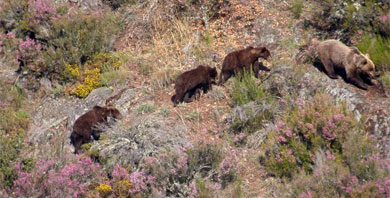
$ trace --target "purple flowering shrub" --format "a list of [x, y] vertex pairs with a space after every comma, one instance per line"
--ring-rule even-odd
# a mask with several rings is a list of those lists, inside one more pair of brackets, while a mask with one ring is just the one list
[[347, 111], [344, 104], [333, 104], [331, 96], [318, 93], [314, 98], [287, 111], [283, 118], [276, 125], [276, 130], [270, 133], [262, 146], [263, 151], [260, 157], [260, 161], [265, 167], [269, 174], [282, 178], [286, 182], [278, 187], [281, 197], [298, 197], [302, 198], [319, 197], [390, 197], [389, 191], [390, 177], [390, 160], [380, 156], [376, 144], [375, 136], [369, 135], [363, 130], [361, 125], [355, 121], [352, 113]]
[[[307, 174], [301, 173], [295, 176], [289, 185], [284, 186], [281, 191], [285, 193], [285, 197], [297, 197], [301, 198], [320, 197], [390, 197], [390, 161], [378, 158], [375, 156], [368, 157], [367, 155], [362, 157], [367, 159], [353, 162], [371, 172], [375, 172], [375, 174], [360, 175], [356, 175], [353, 168], [339, 160], [334, 159], [330, 159], [323, 153], [319, 152], [316, 156], [316, 159], [312, 174]], [[373, 166], [363, 166], [370, 162]]]
[[104, 10], [105, 9], [95, 11], [82, 9], [74, 6], [67, 2], [57, 2], [53, 0], [30, 0], [22, 1], [4, 0], [0, 2], [0, 42], [0, 56], [11, 54], [17, 54], [9, 57], [13, 60], [7, 60], [14, 65], [18, 65], [22, 71], [27, 71], [35, 76], [46, 76], [53, 80], [68, 81], [75, 81], [69, 75], [66, 65], [71, 65], [81, 71], [85, 71], [83, 65], [96, 54], [101, 53], [107, 53], [111, 51], [113, 40], [118, 35], [120, 28], [120, 21], [110, 9]]
[[147, 157], [142, 164], [142, 167], [144, 171], [154, 178], [154, 182], [153, 189], [159, 192], [165, 196], [171, 196], [198, 197], [198, 190], [199, 186], [197, 180], [204, 180], [200, 178], [209, 178], [211, 183], [209, 186], [214, 191], [222, 188], [234, 179], [237, 167], [237, 155], [229, 149], [222, 146], [222, 143], [218, 141], [216, 137], [205, 130], [203, 130], [194, 137], [194, 144], [189, 144], [174, 151], [164, 152], [152, 157]]
[[311, 174], [315, 158], [315, 153], [319, 150], [325, 150], [338, 158], [342, 149], [342, 142], [344, 142], [346, 136], [350, 131], [355, 129], [357, 125], [353, 118], [351, 113], [346, 113], [344, 105], [334, 105], [330, 97], [326, 95], [318, 94], [310, 101], [300, 105], [297, 105], [287, 112], [283, 119], [276, 124], [276, 131], [272, 132], [268, 135], [267, 140], [263, 146], [265, 152], [262, 160], [268, 172], [279, 177], [290, 177], [301, 170]]
[[388, 11], [388, 12], [377, 18], [377, 28], [379, 33], [384, 36], [389, 37], [390, 37], [390, 11]]
[[86, 195], [90, 186], [96, 185], [96, 183], [102, 180], [102, 171], [99, 164], [95, 163], [88, 157], [76, 156], [66, 156], [56, 162], [52, 160], [38, 160], [35, 165], [35, 168], [27, 172], [21, 164], [16, 164], [15, 169], [16, 179], [15, 179], [12, 187], [8, 191], [9, 196], [14, 197], [70, 197], [68, 196], [77, 197], [81, 197]]

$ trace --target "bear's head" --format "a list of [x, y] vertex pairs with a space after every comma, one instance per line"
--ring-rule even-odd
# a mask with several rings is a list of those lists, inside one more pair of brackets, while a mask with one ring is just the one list
[[215, 79], [217, 77], [218, 73], [215, 67], [211, 67], [213, 68], [209, 67], [209, 74], [212, 79]]
[[250, 53], [254, 55], [259, 58], [261, 58], [259, 57], [266, 59], [264, 60], [270, 61], [271, 57], [271, 54], [269, 50], [265, 47], [260, 47], [258, 48], [248, 48], [250, 49]]
[[378, 76], [378, 75], [375, 71], [375, 67], [374, 63], [370, 60], [370, 58], [368, 54], [365, 55], [361, 54], [356, 54], [354, 58], [354, 62], [358, 69], [362, 71], [365, 74], [371, 79], [377, 78]]
[[100, 115], [104, 118], [106, 118], [110, 116], [116, 119], [122, 119], [122, 116], [118, 109], [110, 105], [104, 107], [96, 106], [93, 108], [95, 112], [97, 112], [98, 115]]

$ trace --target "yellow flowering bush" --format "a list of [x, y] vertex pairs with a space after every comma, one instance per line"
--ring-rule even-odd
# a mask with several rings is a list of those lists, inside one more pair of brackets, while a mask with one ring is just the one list
[[83, 98], [87, 97], [92, 90], [99, 87], [101, 84], [101, 75], [100, 71], [102, 71], [98, 68], [96, 68], [91, 70], [87, 69], [84, 73], [85, 77], [83, 83], [77, 85], [76, 89], [74, 90], [73, 91], [74, 94], [82, 98]]
[[[111, 68], [115, 70], [119, 69], [119, 68], [122, 63], [119, 56], [113, 54], [101, 53], [96, 54], [81, 67], [80, 65], [76, 64], [73, 65], [69, 64], [65, 64], [67, 72], [70, 74], [71, 78], [76, 80], [80, 82], [76, 86], [72, 91], [72, 93], [79, 97], [83, 98], [87, 97], [92, 90], [102, 86], [102, 73], [109, 68]], [[83, 72], [82, 68], [85, 68]]]
[[98, 185], [96, 188], [95, 186], [95, 190], [100, 194], [100, 196], [104, 197], [108, 197], [111, 194], [112, 190], [111, 186], [106, 184], [102, 184]]
[[75, 79], [79, 79], [81, 77], [80, 68], [79, 70], [79, 65], [76, 64], [72, 65], [67, 63], [65, 64], [66, 70], [72, 75], [70, 76], [77, 78]]
[[116, 181], [113, 187], [114, 189], [115, 194], [119, 197], [126, 197], [131, 186], [131, 183], [127, 180], [121, 180], [117, 182]]

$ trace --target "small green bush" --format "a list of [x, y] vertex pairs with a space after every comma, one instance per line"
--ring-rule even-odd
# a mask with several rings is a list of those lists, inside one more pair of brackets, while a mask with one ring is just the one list
[[250, 72], [244, 70], [244, 74], [237, 74], [237, 75], [233, 80], [233, 88], [231, 92], [231, 96], [233, 104], [234, 105], [243, 105], [248, 103], [252, 101], [258, 102], [265, 101], [269, 102], [273, 99], [272, 98], [268, 96], [262, 88], [255, 82], [254, 77], [252, 70], [248, 71]]
[[11, 85], [1, 81], [0, 86], [0, 189], [7, 186], [11, 186], [13, 182], [14, 178], [14, 166], [19, 158], [20, 158], [20, 154], [23, 148], [25, 148], [24, 139], [29, 122], [29, 113], [24, 110], [23, 107], [24, 98], [20, 90], [17, 86]]
[[155, 108], [154, 104], [150, 103], [147, 102], [147, 103], [140, 104], [137, 108], [137, 114], [140, 115], [141, 115], [154, 112], [156, 110], [156, 106]]
[[300, 18], [300, 16], [302, 12], [303, 6], [304, 8], [303, 1], [304, 0], [294, 0], [291, 7], [291, 11], [293, 14], [295, 18]]

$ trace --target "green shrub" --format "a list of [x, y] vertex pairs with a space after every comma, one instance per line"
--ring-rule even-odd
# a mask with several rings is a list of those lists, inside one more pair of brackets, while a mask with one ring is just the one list
[[390, 72], [384, 72], [380, 77], [380, 79], [385, 85], [390, 86]]
[[155, 108], [154, 104], [150, 103], [142, 103], [144, 104], [140, 104], [137, 108], [137, 113], [138, 115], [142, 115], [147, 113], [151, 113], [155, 111], [156, 110], [156, 106]]
[[304, 0], [294, 0], [291, 7], [291, 11], [293, 14], [295, 18], [300, 18], [300, 16], [302, 12], [303, 6], [304, 8], [303, 1]]
[[239, 74], [233, 79], [233, 88], [231, 92], [231, 96], [233, 104], [234, 105], [243, 105], [248, 103], [252, 101], [258, 102], [265, 101], [269, 102], [273, 99], [272, 98], [268, 96], [262, 88], [255, 82], [254, 77], [252, 70], [248, 73], [244, 68], [244, 73], [242, 74], [243, 75]]
[[29, 113], [23, 109], [23, 105], [24, 98], [20, 90], [17, 86], [10, 85], [2, 81], [0, 84], [0, 188], [7, 186], [11, 186], [13, 182], [14, 178], [14, 166], [20, 156], [21, 151], [25, 147], [24, 143], [24, 139], [29, 122]]
[[357, 46], [362, 53], [368, 53], [370, 56], [370, 58], [374, 63], [376, 67], [376, 70], [383, 72], [386, 71], [390, 71], [390, 38], [386, 38], [379, 35], [364, 35], [361, 42]]

